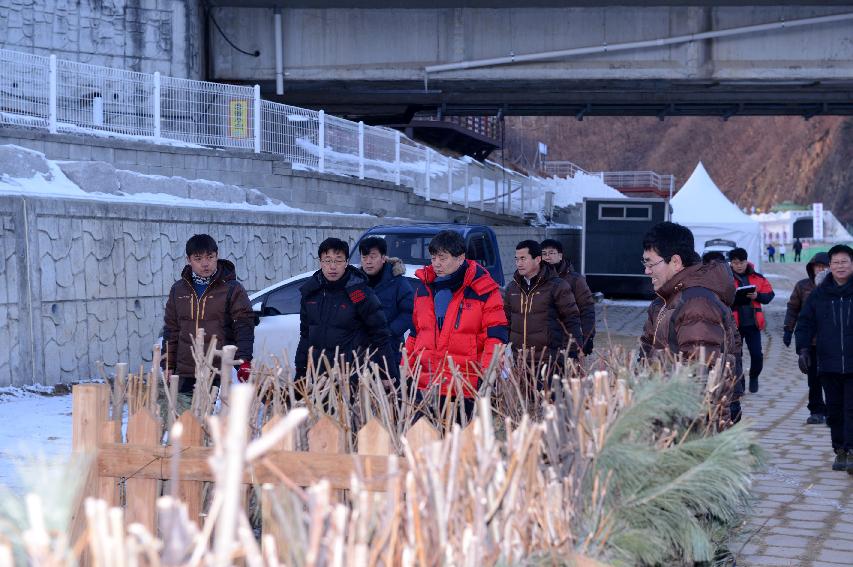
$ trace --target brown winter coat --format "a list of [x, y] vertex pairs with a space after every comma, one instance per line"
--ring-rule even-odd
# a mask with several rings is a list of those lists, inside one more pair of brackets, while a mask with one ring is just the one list
[[815, 276], [814, 269], [815, 263], [813, 259], [806, 266], [808, 277], [797, 282], [787, 304], [786, 313], [783, 328], [786, 331], [793, 332], [795, 328], [798, 317], [807, 299], [815, 288]]
[[220, 259], [213, 281], [199, 299], [192, 284], [192, 273], [189, 264], [183, 269], [181, 277], [171, 288], [165, 310], [163, 339], [165, 344], [164, 362], [169, 370], [183, 378], [192, 378], [195, 374], [195, 366], [191, 351], [192, 339], [199, 328], [204, 328], [206, 347], [212, 337], [217, 336], [217, 349], [223, 345], [234, 345], [238, 347], [236, 358], [248, 361], [252, 359], [254, 335], [254, 316], [247, 293], [237, 280], [234, 265], [229, 261]]
[[558, 264], [553, 266], [561, 278], [568, 282], [571, 287], [580, 313], [580, 317], [583, 335], [585, 341], [595, 336], [595, 325], [596, 321], [595, 302], [593, 295], [584, 277], [579, 273], [575, 271], [571, 263], [564, 259]]
[[[540, 271], [528, 286], [523, 277], [516, 271], [512, 280], [506, 290], [504, 306], [510, 329], [509, 339], [515, 352], [523, 348], [532, 349], [539, 353], [546, 349], [550, 352], [556, 353], [568, 347], [572, 353], [577, 351], [582, 332], [578, 308], [570, 285], [559, 276], [552, 267], [543, 262]], [[573, 339], [569, 345], [570, 334]]]
[[[641, 343], [644, 353], [648, 356], [654, 356], [664, 352], [677, 350], [687, 357], [698, 357], [700, 346], [705, 348], [706, 362], [713, 362], [722, 350], [731, 358], [728, 362], [733, 364], [733, 356], [740, 352], [740, 339], [734, 319], [729, 309], [734, 299], [735, 289], [732, 283], [731, 273], [724, 263], [713, 262], [688, 267], [678, 273], [658, 290], [658, 297], [650, 305]], [[682, 296], [687, 288], [709, 289], [720, 301], [715, 301], [711, 298], [700, 294], [694, 295], [685, 300]]]

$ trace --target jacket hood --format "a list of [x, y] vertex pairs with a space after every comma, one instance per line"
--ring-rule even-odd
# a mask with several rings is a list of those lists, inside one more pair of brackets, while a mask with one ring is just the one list
[[[217, 262], [217, 271], [215, 272], [213, 281], [223, 281], [236, 280], [236, 270], [234, 265], [230, 260], [219, 259]], [[191, 281], [192, 269], [190, 265], [185, 265], [185, 266], [181, 274], [182, 279]]]
[[807, 264], [806, 268], [808, 276], [814, 283], [815, 277], [814, 268], [816, 264], [823, 264], [829, 267], [830, 259], [828, 253], [824, 252], [821, 252], [816, 254]]
[[734, 303], [735, 290], [732, 272], [727, 263], [715, 261], [707, 264], [697, 264], [686, 268], [674, 276], [658, 290], [658, 294], [665, 299], [667, 299], [689, 287], [703, 287], [709, 289], [716, 294], [723, 303], [730, 306]]
[[[463, 282], [463, 287], [471, 287], [477, 294], [486, 294], [499, 287], [496, 281], [492, 278], [487, 270], [472, 260], [466, 259], [467, 266]], [[431, 264], [417, 270], [415, 276], [426, 285], [431, 285], [437, 277], [434, 269]]]
[[558, 276], [563, 277], [570, 273], [574, 272], [575, 270], [571, 262], [564, 258], [558, 263], [551, 266], [557, 274]]
[[853, 295], [853, 277], [851, 277], [844, 285], [838, 286], [834, 278], [829, 272], [818, 288], [823, 290], [831, 295], [847, 297]]
[[[406, 269], [405, 265], [401, 259], [394, 257], [388, 257], [382, 269], [381, 276], [379, 280], [380, 283], [384, 283], [390, 281], [392, 278], [406, 274]], [[370, 277], [364, 271], [363, 266], [355, 269], [368, 281]]]
[[404, 262], [400, 258], [392, 257], [388, 257], [386, 263], [390, 265], [392, 272], [392, 276], [400, 276], [406, 274], [406, 268]]

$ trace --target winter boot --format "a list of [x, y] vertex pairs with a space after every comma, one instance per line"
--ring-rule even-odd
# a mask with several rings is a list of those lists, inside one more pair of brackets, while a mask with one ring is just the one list
[[754, 377], [750, 376], [749, 379], [749, 392], [752, 393], [757, 393], [759, 388], [758, 385], [758, 376]]
[[837, 471], [842, 471], [847, 470], [849, 473], [852, 469], [851, 469], [850, 465], [853, 465], [849, 459], [848, 461], [848, 451], [845, 449], [836, 449], [836, 456], [832, 466], [832, 470]]

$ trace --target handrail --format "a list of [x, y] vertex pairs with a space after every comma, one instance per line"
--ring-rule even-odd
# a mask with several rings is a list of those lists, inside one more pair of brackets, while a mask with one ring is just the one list
[[[98, 66], [8, 50], [0, 48], [0, 123], [59, 132], [112, 136], [161, 144], [226, 148], [272, 154], [303, 168], [324, 173], [376, 180], [408, 187], [427, 200], [439, 199], [450, 203], [521, 216], [540, 207], [552, 185], [546, 187], [541, 178], [509, 172], [493, 162], [450, 158], [391, 129], [354, 122], [316, 111], [261, 99], [259, 87], [214, 83]], [[489, 136], [491, 122], [460, 118], [455, 120]], [[512, 189], [512, 182], [524, 189]]]

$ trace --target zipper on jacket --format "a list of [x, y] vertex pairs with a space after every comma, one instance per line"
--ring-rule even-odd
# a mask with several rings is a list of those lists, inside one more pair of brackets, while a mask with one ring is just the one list
[[838, 303], [838, 315], [841, 319], [840, 332], [838, 333], [841, 338], [841, 373], [846, 374], [844, 366], [844, 298], [842, 297]]
[[522, 348], [526, 348], [527, 342], [527, 319], [529, 314], [532, 310], [533, 296], [535, 291], [542, 282], [541, 275], [540, 273], [539, 280], [531, 288], [529, 292], [525, 292], [520, 284], [519, 287], [521, 301], [520, 308], [523, 322], [522, 335]]
[[458, 306], [456, 319], [454, 327], [455, 330], [458, 330], [460, 325], [461, 319], [462, 314], [464, 306], [464, 302], [461, 298]]
[[207, 287], [200, 297], [198, 296], [192, 283], [185, 278], [184, 281], [188, 283], [191, 291], [195, 300], [191, 302], [191, 318], [193, 318], [195, 323], [195, 331], [197, 335], [201, 317], [203, 318], [208, 292], [215, 284], [216, 280], [212, 281]]
[[652, 349], [654, 349], [657, 341], [657, 335], [659, 328], [659, 326], [665, 314], [665, 311], [667, 307], [667, 301], [664, 297], [657, 293], [655, 294], [663, 300], [663, 305], [661, 309], [658, 314], [655, 325], [652, 341]]

